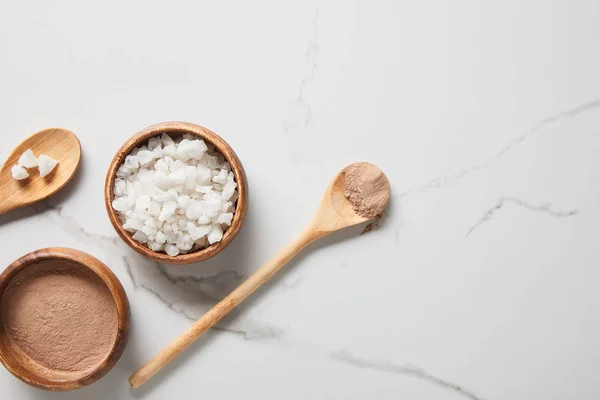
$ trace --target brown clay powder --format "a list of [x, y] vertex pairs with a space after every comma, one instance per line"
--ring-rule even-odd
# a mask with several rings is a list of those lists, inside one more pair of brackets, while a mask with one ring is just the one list
[[384, 210], [390, 199], [390, 185], [386, 176], [379, 168], [372, 164], [364, 162], [349, 165], [344, 171], [345, 185], [345, 196], [351, 203], [355, 212], [359, 215], [365, 218], [373, 218], [380, 214]]
[[2, 320], [9, 339], [25, 354], [44, 367], [63, 372], [82, 374], [93, 370], [107, 358], [114, 344], [117, 333], [118, 317], [115, 302], [108, 288], [98, 276], [76, 263], [65, 260], [58, 261], [41, 261], [26, 268], [12, 279], [2, 297]]

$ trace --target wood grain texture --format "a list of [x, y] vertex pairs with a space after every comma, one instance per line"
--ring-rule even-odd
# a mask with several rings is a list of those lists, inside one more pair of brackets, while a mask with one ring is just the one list
[[[168, 264], [189, 264], [199, 262], [214, 256], [227, 247], [240, 231], [246, 216], [248, 191], [248, 185], [244, 169], [238, 157], [232, 148], [217, 134], [201, 126], [184, 122], [167, 122], [154, 125], [144, 129], [133, 136], [118, 150], [110, 165], [107, 173], [104, 192], [105, 196], [105, 206], [111, 223], [120, 237], [132, 248], [139, 253], [155, 261]], [[134, 240], [131, 234], [123, 228], [116, 211], [112, 207], [112, 202], [114, 198], [114, 185], [117, 170], [124, 161], [126, 156], [136, 147], [143, 145], [152, 137], [160, 135], [166, 133], [173, 137], [187, 133], [198, 137], [214, 145], [217, 151], [221, 153], [231, 166], [237, 185], [238, 197], [235, 211], [231, 226], [225, 231], [222, 240], [204, 249], [185, 254], [181, 254], [174, 257], [162, 252], [154, 252], [146, 246]]]
[[[81, 148], [79, 140], [71, 131], [60, 128], [49, 128], [37, 132], [27, 138], [16, 147], [10, 154], [0, 170], [0, 214], [25, 206], [46, 198], [60, 190], [74, 175], [79, 165], [81, 156]], [[12, 178], [11, 169], [13, 165], [17, 164], [19, 158], [27, 149], [31, 149], [37, 157], [44, 153], [59, 162], [53, 171], [45, 177], [40, 177], [37, 167], [28, 169], [29, 177], [24, 180], [18, 181]]]
[[32, 386], [51, 391], [70, 391], [90, 384], [101, 378], [114, 366], [121, 356], [127, 343], [130, 325], [129, 318], [129, 303], [125, 292], [119, 280], [109, 268], [96, 258], [88, 254], [77, 250], [66, 248], [45, 248], [27, 254], [15, 261], [6, 268], [0, 276], [0, 305], [5, 290], [10, 282], [18, 273], [26, 268], [35, 268], [37, 262], [51, 260], [69, 260], [94, 273], [106, 284], [114, 299], [118, 318], [118, 330], [112, 350], [106, 359], [93, 371], [83, 377], [75, 379], [70, 379], [62, 374], [41, 366], [22, 352], [9, 338], [0, 317], [0, 361], [9, 372], [22, 381]]
[[352, 205], [344, 195], [345, 187], [345, 172], [349, 165], [339, 173], [330, 183], [315, 215], [306, 229], [245, 281], [197, 321], [185, 332], [130, 377], [130, 385], [135, 388], [139, 387], [184, 350], [199, 337], [274, 275], [308, 244], [326, 235], [338, 230], [367, 221], [369, 219], [360, 216], [354, 212]]

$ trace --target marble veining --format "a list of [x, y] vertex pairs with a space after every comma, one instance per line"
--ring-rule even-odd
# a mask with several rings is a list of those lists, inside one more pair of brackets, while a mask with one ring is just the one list
[[402, 198], [411, 194], [425, 191], [433, 189], [438, 189], [451, 183], [466, 177], [474, 173], [488, 168], [500, 158], [524, 142], [533, 135], [553, 124], [559, 121], [576, 117], [587, 112], [600, 109], [600, 99], [594, 99], [547, 117], [540, 121], [535, 126], [524, 132], [506, 144], [502, 149], [486, 160], [482, 162], [465, 168], [454, 174], [434, 178], [425, 183], [401, 192], [397, 197]]
[[[81, 169], [72, 183], [44, 203], [0, 216], [1, 262], [5, 265], [29, 251], [50, 246], [76, 247], [104, 261], [122, 281], [132, 306], [132, 329], [128, 347], [116, 368], [95, 384], [70, 394], [45, 393], [25, 386], [0, 367], [3, 396], [22, 400], [191, 398], [199, 393], [207, 399], [344, 399], [597, 400], [600, 387], [594, 368], [600, 361], [599, 269], [600, 247], [596, 245], [600, 191], [600, 21], [594, 1], [547, 2], [540, 0], [492, 2], [426, 0], [421, 2], [367, 1], [240, 2], [178, 1], [165, 4], [147, 1], [89, 3], [24, 1], [0, 5], [0, 39], [0, 53], [4, 55], [0, 80], [3, 120], [1, 158], [28, 134], [49, 126], [64, 126], [79, 135], [83, 152]], [[197, 265], [174, 267], [147, 260], [126, 246], [111, 229], [101, 196], [107, 165], [118, 148], [133, 133], [154, 123], [180, 120], [201, 124], [220, 134], [237, 151], [249, 178], [251, 204], [243, 231], [223, 253]], [[250, 275], [305, 225], [331, 177], [343, 166], [359, 160], [374, 162], [385, 171], [392, 185], [392, 201], [381, 218], [314, 243], [140, 391], [128, 388], [127, 377]]]
[[[314, 18], [312, 22], [312, 28], [311, 37], [308, 42], [305, 53], [306, 63], [305, 67], [306, 71], [300, 81], [297, 96], [289, 105], [288, 113], [283, 122], [283, 130], [284, 134], [296, 133], [294, 131], [308, 126], [311, 120], [312, 109], [309, 101], [306, 97], [306, 93], [308, 86], [314, 83], [315, 77], [315, 71], [318, 65], [317, 58], [319, 53], [318, 34], [319, 8], [315, 10]], [[295, 153], [292, 149], [292, 158], [295, 158]]]
[[541, 212], [556, 218], [561, 218], [570, 217], [578, 214], [579, 211], [575, 209], [563, 211], [554, 209], [551, 204], [547, 203], [541, 204], [533, 204], [517, 198], [505, 197], [500, 197], [494, 206], [484, 212], [480, 219], [467, 231], [466, 236], [468, 236], [482, 224], [492, 219], [495, 213], [507, 204], [514, 204], [534, 212]]
[[455, 383], [434, 375], [420, 368], [413, 366], [396, 364], [388, 362], [380, 362], [367, 360], [359, 358], [344, 350], [331, 353], [330, 357], [334, 360], [361, 368], [379, 372], [395, 374], [404, 376], [408, 376], [425, 381], [432, 384], [455, 392], [468, 399], [475, 400], [483, 400], [483, 397], [476, 395], [473, 391]]

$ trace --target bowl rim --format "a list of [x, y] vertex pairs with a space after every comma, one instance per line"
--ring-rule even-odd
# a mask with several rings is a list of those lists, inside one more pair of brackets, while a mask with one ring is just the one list
[[[243, 226], [247, 209], [247, 178], [241, 162], [232, 147], [216, 133], [202, 126], [187, 122], [173, 121], [155, 124], [140, 130], [128, 139], [119, 149], [111, 161], [106, 175], [104, 193], [105, 207], [112, 225], [121, 239], [137, 252], [154, 261], [169, 264], [178, 265], [195, 263], [211, 258], [226, 248], [237, 235]], [[117, 171], [127, 155], [136, 147], [146, 142], [152, 137], [163, 134], [179, 134], [188, 133], [196, 136], [215, 146], [216, 150], [221, 153], [231, 166], [237, 184], [238, 198], [231, 226], [225, 231], [222, 240], [203, 249], [193, 252], [171, 256], [162, 252], [156, 252], [144, 245], [135, 241], [130, 233], [123, 228], [116, 211], [112, 207], [112, 201], [114, 197], [114, 183]]]
[[[71, 248], [54, 247], [35, 250], [22, 256], [10, 264], [0, 275], [0, 306], [4, 292], [13, 278], [26, 268], [39, 261], [60, 259], [69, 260], [86, 269], [102, 280], [110, 292], [114, 300], [118, 318], [117, 333], [113, 345], [106, 358], [95, 369], [84, 376], [79, 378], [56, 381], [46, 378], [42, 380], [34, 372], [27, 376], [16, 370], [14, 365], [7, 360], [4, 354], [5, 350], [4, 341], [0, 341], [0, 362], [13, 376], [30, 385], [38, 388], [53, 391], [68, 391], [83, 387], [95, 382], [111, 370], [121, 357], [128, 341], [130, 326], [130, 309], [128, 299], [125, 291], [119, 280], [109, 267], [96, 258], [85, 252]], [[0, 331], [4, 330], [1, 322], [2, 317], [0, 312]], [[31, 371], [19, 363], [24, 370]]]

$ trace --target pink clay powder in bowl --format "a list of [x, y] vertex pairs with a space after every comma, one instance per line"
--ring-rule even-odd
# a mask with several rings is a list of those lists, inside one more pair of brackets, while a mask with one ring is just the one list
[[12, 263], [0, 277], [0, 360], [13, 375], [34, 386], [50, 390], [71, 390], [91, 383], [103, 376], [116, 363], [124, 348], [128, 330], [128, 303], [122, 287], [112, 272], [98, 260], [84, 253], [69, 249], [44, 249], [29, 254]]

